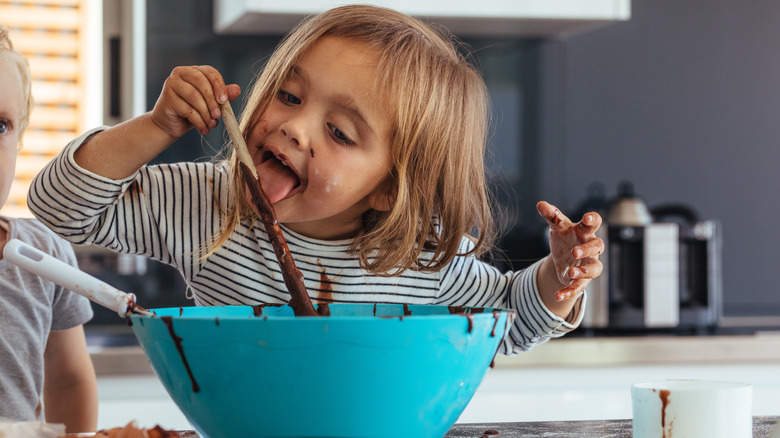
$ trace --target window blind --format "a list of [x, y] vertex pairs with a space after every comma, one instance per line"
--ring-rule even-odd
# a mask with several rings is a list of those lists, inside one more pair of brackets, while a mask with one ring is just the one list
[[85, 130], [85, 77], [87, 49], [86, 42], [87, 0], [22, 0], [14, 1], [0, 0], [0, 20], [10, 31], [10, 35], [16, 49], [26, 56], [30, 64], [34, 105], [30, 118], [30, 123], [23, 139], [23, 147], [18, 156], [15, 178], [8, 201], [0, 212], [5, 215], [19, 217], [31, 217], [26, 205], [26, 194], [32, 179], [69, 141]]

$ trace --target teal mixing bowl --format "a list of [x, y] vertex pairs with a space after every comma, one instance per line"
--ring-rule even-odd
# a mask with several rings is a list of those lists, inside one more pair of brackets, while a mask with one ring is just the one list
[[174, 401], [203, 438], [278, 437], [443, 437], [456, 421], [477, 389], [514, 317], [514, 312], [502, 309], [435, 306], [352, 304], [332, 304], [329, 317], [294, 317], [290, 306], [242, 306], [167, 308], [153, 309], [156, 316], [131, 315], [132, 328], [157, 375]]

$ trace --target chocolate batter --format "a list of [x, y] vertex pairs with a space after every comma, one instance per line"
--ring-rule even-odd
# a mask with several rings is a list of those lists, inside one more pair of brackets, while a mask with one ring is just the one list
[[279, 225], [272, 205], [263, 190], [259, 180], [255, 178], [251, 171], [244, 163], [240, 163], [241, 169], [250, 191], [254, 203], [260, 215], [280, 265], [285, 284], [291, 296], [289, 303], [296, 316], [320, 316], [314, 308], [303, 282], [303, 275], [295, 265]]

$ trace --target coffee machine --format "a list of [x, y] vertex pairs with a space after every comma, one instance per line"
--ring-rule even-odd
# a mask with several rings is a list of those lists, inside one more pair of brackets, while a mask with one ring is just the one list
[[692, 208], [680, 205], [663, 206], [649, 210], [626, 187], [622, 187], [617, 201], [612, 203], [604, 224], [599, 231], [599, 237], [605, 241], [606, 251], [600, 258], [604, 267], [603, 273], [588, 286], [588, 299], [582, 327], [617, 333], [642, 331], [697, 332], [711, 330], [718, 326], [722, 311], [721, 234], [720, 224], [713, 220], [700, 220]]

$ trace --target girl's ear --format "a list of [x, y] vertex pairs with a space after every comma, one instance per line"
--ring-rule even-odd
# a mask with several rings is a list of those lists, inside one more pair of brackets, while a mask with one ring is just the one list
[[395, 195], [396, 190], [394, 185], [391, 181], [391, 177], [388, 177], [385, 181], [376, 188], [369, 196], [369, 206], [373, 209], [379, 211], [389, 211], [394, 205], [396, 196]]

